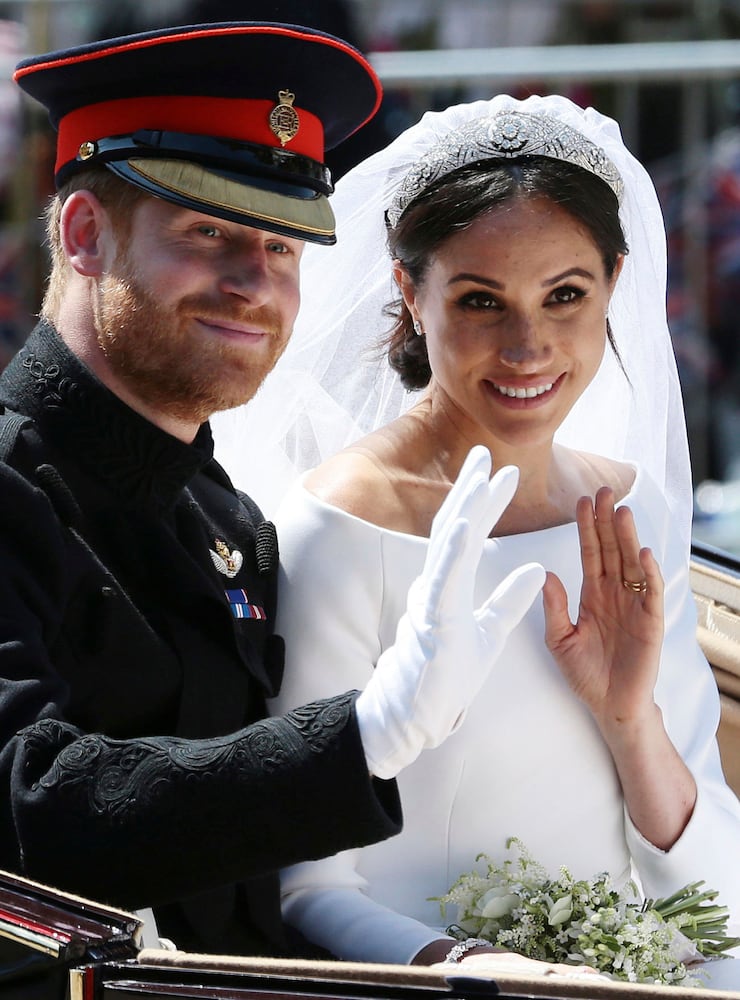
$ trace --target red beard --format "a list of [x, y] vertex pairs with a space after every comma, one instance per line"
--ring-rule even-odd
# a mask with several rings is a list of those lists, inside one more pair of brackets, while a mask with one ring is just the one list
[[[98, 291], [97, 330], [98, 342], [112, 371], [130, 392], [150, 407], [177, 419], [200, 424], [217, 411], [232, 408], [251, 399], [284, 350], [290, 333], [282, 328], [280, 315], [268, 307], [249, 310], [230, 300], [216, 301], [204, 295], [185, 296], [172, 308], [161, 306], [151, 294], [143, 289], [127, 268], [120, 277], [108, 276], [101, 281]], [[268, 331], [269, 343], [250, 351], [215, 335], [210, 340], [206, 331], [196, 328], [194, 317], [207, 322], [237, 322]]]

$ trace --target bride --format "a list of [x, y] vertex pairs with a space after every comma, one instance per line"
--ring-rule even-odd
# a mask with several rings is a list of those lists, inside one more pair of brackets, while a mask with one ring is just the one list
[[[500, 864], [513, 835], [554, 875], [563, 864], [578, 878], [608, 870], [618, 884], [635, 875], [647, 896], [658, 897], [703, 878], [730, 908], [734, 933], [740, 923], [740, 804], [723, 779], [715, 735], [719, 715], [718, 692], [695, 638], [696, 616], [689, 585], [690, 476], [680, 395], [664, 310], [665, 241], [659, 208], [648, 175], [622, 144], [615, 122], [557, 96], [516, 101], [502, 96], [430, 115], [340, 181], [333, 203], [339, 226], [337, 248], [304, 261], [302, 321], [272, 383], [273, 391], [293, 387], [270, 426], [280, 436], [285, 468], [327, 458], [291, 488], [277, 516], [283, 571], [279, 629], [287, 643], [285, 681], [273, 709], [281, 713], [310, 700], [365, 685], [380, 657], [393, 646], [408, 591], [423, 565], [431, 523], [472, 447], [483, 445], [495, 471], [508, 464], [519, 467], [518, 489], [486, 543], [473, 591], [479, 604], [514, 567], [536, 559], [549, 571], [542, 595], [511, 635], [498, 664], [452, 737], [403, 771], [400, 780], [405, 830], [391, 841], [288, 869], [282, 876], [284, 918], [308, 939], [339, 958], [400, 963], [443, 961], [453, 947], [434, 902], [482, 851]], [[217, 451], [240, 486], [238, 445], [234, 425], [217, 424]], [[366, 363], [383, 325], [391, 325], [386, 373]], [[265, 394], [246, 420], [257, 420], [278, 402]], [[486, 947], [474, 942], [454, 955], [466, 962]]]

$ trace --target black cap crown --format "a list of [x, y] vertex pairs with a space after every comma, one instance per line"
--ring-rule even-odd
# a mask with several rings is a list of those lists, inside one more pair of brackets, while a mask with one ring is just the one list
[[319, 243], [334, 243], [334, 218], [326, 197], [332, 192], [330, 173], [323, 163], [325, 149], [332, 148], [363, 125], [378, 109], [382, 91], [376, 75], [363, 55], [341, 39], [306, 27], [268, 22], [230, 22], [175, 27], [96, 42], [27, 59], [19, 64], [13, 77], [21, 88], [44, 105], [58, 134], [55, 180], [58, 187], [76, 172], [100, 164], [151, 194], [214, 216]]

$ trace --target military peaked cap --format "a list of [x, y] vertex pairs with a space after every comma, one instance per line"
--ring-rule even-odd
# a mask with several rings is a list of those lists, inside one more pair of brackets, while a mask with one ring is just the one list
[[361, 127], [377, 111], [382, 93], [379, 80], [364, 56], [344, 40], [306, 27], [268, 22], [233, 22], [175, 27], [101, 41], [25, 59], [18, 64], [13, 78], [24, 91], [44, 105], [58, 134], [55, 180], [58, 188], [77, 172], [100, 164], [150, 194], [220, 218], [319, 243], [335, 243], [333, 214], [327, 199], [333, 188], [323, 154]]

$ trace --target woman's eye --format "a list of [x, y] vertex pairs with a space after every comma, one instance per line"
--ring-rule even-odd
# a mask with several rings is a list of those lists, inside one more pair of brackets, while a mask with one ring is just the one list
[[477, 291], [468, 293], [462, 297], [461, 304], [465, 307], [469, 307], [475, 309], [489, 309], [496, 308], [498, 304], [495, 298], [491, 293], [483, 291]]
[[554, 301], [558, 303], [571, 303], [581, 298], [586, 294], [583, 289], [571, 286], [564, 286], [556, 289], [552, 294]]

